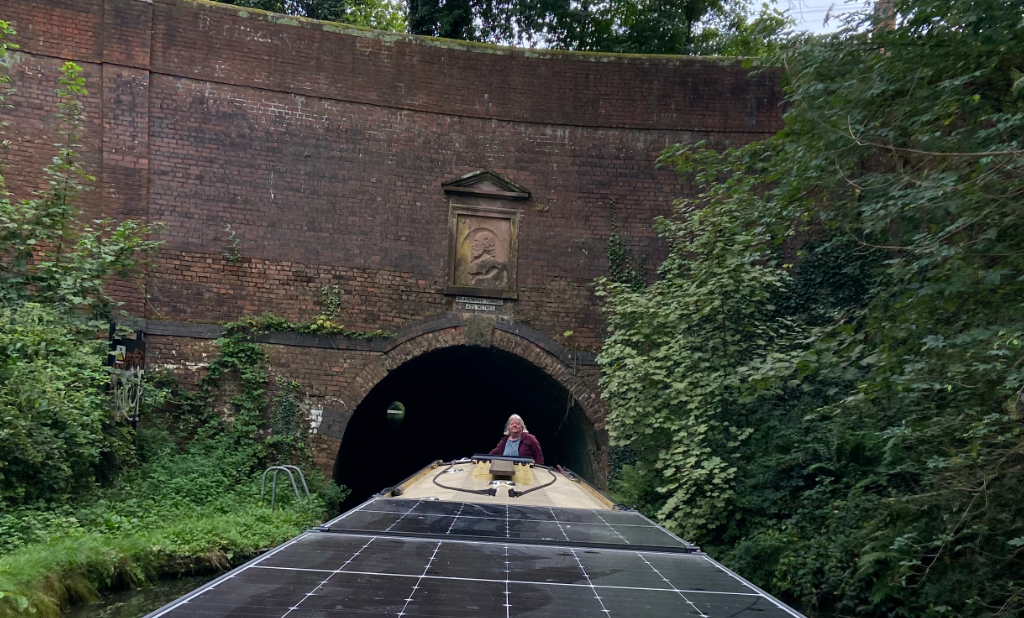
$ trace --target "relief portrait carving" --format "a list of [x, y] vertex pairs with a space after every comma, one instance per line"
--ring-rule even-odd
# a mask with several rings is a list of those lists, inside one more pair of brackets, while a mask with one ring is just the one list
[[471, 230], [467, 236], [470, 247], [470, 262], [467, 269], [467, 273], [470, 277], [473, 285], [484, 287], [503, 287], [507, 279], [507, 265], [505, 260], [499, 259], [497, 254], [498, 236], [493, 230], [483, 227]]
[[519, 229], [523, 202], [531, 197], [527, 190], [497, 173], [487, 170], [481, 170], [441, 184], [449, 197], [448, 226], [448, 261], [445, 279], [445, 294], [449, 296], [461, 296], [515, 300], [519, 298], [518, 283]]
[[504, 290], [508, 288], [512, 277], [509, 262], [512, 246], [511, 218], [488, 216], [477, 216], [460, 213], [457, 217], [453, 279], [454, 285], [470, 288], [493, 290]]

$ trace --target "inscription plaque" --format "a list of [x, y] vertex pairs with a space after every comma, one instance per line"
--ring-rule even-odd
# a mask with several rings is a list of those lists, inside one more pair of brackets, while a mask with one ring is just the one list
[[461, 309], [467, 310], [487, 312], [497, 312], [499, 307], [503, 306], [503, 300], [482, 298], [459, 296], [456, 299], [457, 307]]

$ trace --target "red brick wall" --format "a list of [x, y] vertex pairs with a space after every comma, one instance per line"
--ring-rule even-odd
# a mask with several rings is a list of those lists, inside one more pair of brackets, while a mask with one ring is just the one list
[[[317, 463], [326, 475], [330, 475], [345, 428], [356, 406], [389, 371], [414, 358], [438, 349], [467, 344], [464, 327], [451, 327], [413, 336], [385, 353], [275, 345], [265, 345], [272, 369], [269, 391], [275, 392], [276, 376], [300, 381], [299, 398], [306, 409], [318, 408], [323, 410], [322, 421], [312, 441]], [[605, 406], [598, 396], [598, 369], [594, 366], [568, 366], [537, 345], [510, 333], [493, 330], [490, 344], [496, 349], [512, 353], [526, 360], [555, 379], [573, 398], [596, 429], [604, 429]], [[210, 340], [149, 335], [147, 339], [147, 363], [151, 370], [174, 372], [187, 385], [196, 383], [205, 373], [206, 365], [216, 354], [216, 348]], [[603, 455], [596, 457], [596, 470], [606, 470], [607, 459]], [[236, 387], [230, 376], [223, 384], [228, 391]], [[229, 397], [221, 396], [218, 400], [222, 406]]]
[[[670, 212], [673, 198], [693, 192], [670, 171], [653, 169], [659, 150], [675, 142], [702, 139], [722, 145], [762, 138], [778, 130], [781, 95], [773, 73], [751, 77], [738, 63], [698, 58], [626, 56], [519, 50], [366, 31], [193, 0], [4, 0], [0, 18], [14, 23], [21, 50], [12, 55], [9, 71], [18, 91], [2, 114], [11, 144], [5, 174], [14, 194], [24, 196], [44, 182], [38, 171], [53, 155], [56, 76], [65, 59], [83, 65], [90, 92], [82, 152], [98, 182], [83, 204], [87, 213], [165, 223], [164, 245], [143, 286], [121, 284], [114, 289], [131, 314], [153, 320], [216, 322], [267, 311], [301, 321], [319, 312], [320, 286], [340, 286], [343, 323], [352, 328], [395, 330], [412, 321], [453, 310], [452, 299], [443, 295], [447, 249], [448, 202], [440, 183], [485, 167], [504, 175], [531, 191], [519, 228], [518, 299], [511, 317], [553, 337], [569, 329], [584, 348], [597, 349], [604, 329], [590, 282], [607, 271], [605, 248], [610, 229], [610, 202], [616, 202], [620, 231], [635, 254], [648, 255], [651, 272], [665, 251], [652, 228], [653, 218]], [[271, 356], [281, 368], [326, 397], [372, 353], [318, 350], [299, 359], [284, 348]], [[163, 338], [152, 358], [161, 363], [192, 348], [185, 339]], [[241, 260], [227, 260], [229, 225], [236, 235]], [[534, 363], [556, 373], [556, 359]], [[359, 402], [345, 402], [347, 413]]]

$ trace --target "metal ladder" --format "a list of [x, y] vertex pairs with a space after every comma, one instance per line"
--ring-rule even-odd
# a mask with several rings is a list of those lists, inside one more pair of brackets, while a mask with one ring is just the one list
[[297, 502], [302, 500], [292, 469], [297, 472], [309, 503], [313, 502], [309, 489], [301, 469], [293, 465], [279, 465], [267, 468], [262, 475], [260, 504], [263, 504], [267, 474], [273, 471], [272, 484], [272, 492], [271, 505], [272, 511], [275, 507], [276, 501], [276, 492], [278, 473], [282, 471], [287, 474], [293, 488]]

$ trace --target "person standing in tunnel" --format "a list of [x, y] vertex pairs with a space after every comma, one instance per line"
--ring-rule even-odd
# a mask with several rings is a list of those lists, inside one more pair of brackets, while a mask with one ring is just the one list
[[544, 464], [543, 454], [538, 440], [527, 431], [524, 421], [518, 414], [512, 414], [505, 425], [504, 435], [496, 447], [488, 454], [517, 457], [528, 457], [533, 459], [536, 464], [540, 465]]

